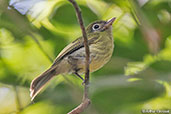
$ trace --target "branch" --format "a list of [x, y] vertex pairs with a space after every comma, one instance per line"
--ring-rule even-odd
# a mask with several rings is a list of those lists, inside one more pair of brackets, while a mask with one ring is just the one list
[[87, 36], [84, 25], [82, 17], [81, 11], [75, 0], [68, 0], [70, 3], [71, 1], [71, 3], [75, 9], [78, 21], [80, 25], [80, 27], [82, 31], [82, 35], [84, 39], [84, 44], [86, 56], [85, 69], [85, 79], [84, 90], [83, 99], [82, 103], [70, 112], [67, 114], [80, 114], [82, 112], [89, 106], [90, 102], [89, 97], [88, 99], [89, 81], [89, 62], [90, 54], [89, 49]]
[[16, 85], [14, 85], [13, 88], [15, 92], [15, 100], [16, 104], [17, 112], [20, 112], [22, 110], [21, 105], [20, 98], [19, 97], [19, 93], [18, 89]]
[[48, 59], [50, 62], [53, 62], [53, 60], [43, 48], [42, 46], [36, 37], [31, 33], [29, 34], [38, 46], [39, 48], [42, 52]]
[[90, 100], [88, 98], [84, 100], [83, 99], [82, 103], [70, 112], [67, 114], [79, 114], [85, 110], [89, 105], [90, 104]]

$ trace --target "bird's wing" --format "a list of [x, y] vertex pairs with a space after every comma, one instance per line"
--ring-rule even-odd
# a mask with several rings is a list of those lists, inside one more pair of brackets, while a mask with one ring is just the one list
[[[84, 47], [84, 41], [83, 37], [80, 37], [74, 41], [64, 48], [59, 54], [56, 58], [52, 66], [54, 66], [64, 58], [74, 52], [78, 50], [79, 49]], [[96, 36], [92, 35], [94, 36], [92, 37], [87, 36], [89, 37], [88, 42], [90, 46], [96, 39], [97, 41], [98, 35], [94, 35]]]

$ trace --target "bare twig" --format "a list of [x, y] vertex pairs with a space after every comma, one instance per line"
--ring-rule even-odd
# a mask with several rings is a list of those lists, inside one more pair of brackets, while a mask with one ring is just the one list
[[89, 105], [90, 104], [90, 100], [87, 98], [88, 99], [84, 99], [81, 104], [74, 109], [70, 112], [67, 114], [79, 114], [85, 110]]
[[161, 37], [159, 33], [158, 32], [154, 26], [153, 28], [153, 25], [149, 22], [148, 18], [144, 15], [143, 11], [141, 10], [139, 5], [138, 5], [137, 1], [131, 0], [129, 0], [129, 1], [131, 5], [134, 9], [134, 12], [133, 12], [137, 19], [140, 23], [140, 25], [138, 26], [140, 29], [144, 37], [144, 38], [148, 45], [148, 47], [151, 53], [156, 54], [159, 50], [160, 49]]
[[[8, 5], [8, 2], [3, 0], [0, 0], [0, 10], [4, 11], [7, 15], [13, 22], [11, 23], [15, 23], [15, 26], [16, 24], [18, 29], [15, 31], [19, 31], [20, 34], [23, 34], [21, 33], [28, 35], [26, 34], [30, 35], [35, 42], [38, 46], [39, 48], [42, 52], [48, 59], [51, 62], [53, 62], [53, 60], [44, 49], [42, 45], [41, 45], [39, 41], [36, 37], [32, 32], [33, 32], [30, 25], [28, 20], [23, 17], [23, 15], [22, 15], [16, 11], [16, 9], [12, 6], [16, 3], [18, 2], [14, 2], [14, 4], [10, 6], [11, 10], [9, 10], [7, 9]], [[16, 28], [13, 24], [9, 24], [4, 21], [5, 25], [8, 25], [4, 27], [10, 30], [12, 29], [16, 29]], [[3, 23], [2, 21], [1, 19], [1, 23]]]
[[16, 105], [17, 111], [18, 112], [20, 112], [22, 110], [21, 105], [20, 99], [19, 96], [19, 92], [17, 86], [15, 86], [17, 85], [13, 86], [15, 94]]
[[79, 114], [85, 110], [88, 106], [90, 103], [90, 101], [88, 97], [89, 83], [89, 62], [90, 54], [89, 50], [88, 41], [84, 25], [82, 17], [81, 11], [79, 7], [75, 1], [76, 0], [67, 0], [72, 3], [72, 4], [75, 9], [78, 21], [80, 25], [81, 31], [82, 29], [82, 33], [84, 40], [84, 44], [86, 56], [85, 69], [85, 79], [84, 90], [83, 99], [82, 103], [70, 112], [67, 114]]
[[53, 60], [43, 48], [42, 46], [36, 37], [31, 33], [29, 34], [38, 46], [39, 48], [42, 52], [48, 59], [50, 62], [53, 62]]

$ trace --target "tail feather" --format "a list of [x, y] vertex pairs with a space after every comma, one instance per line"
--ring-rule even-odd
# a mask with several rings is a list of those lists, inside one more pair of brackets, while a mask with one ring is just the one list
[[58, 74], [56, 73], [55, 69], [50, 69], [52, 68], [49, 69], [36, 78], [31, 82], [30, 90], [31, 94], [30, 92], [31, 100], [33, 100], [34, 99], [36, 95], [40, 92], [47, 83], [48, 82], [53, 78], [51, 77], [53, 77]]

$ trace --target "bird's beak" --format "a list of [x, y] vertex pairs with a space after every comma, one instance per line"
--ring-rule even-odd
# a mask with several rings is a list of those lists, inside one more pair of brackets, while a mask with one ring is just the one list
[[114, 17], [110, 19], [105, 23], [104, 27], [103, 25], [103, 30], [104, 30], [110, 27], [116, 19], [116, 17]]

